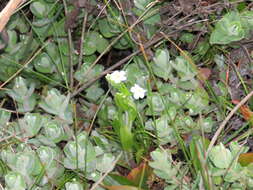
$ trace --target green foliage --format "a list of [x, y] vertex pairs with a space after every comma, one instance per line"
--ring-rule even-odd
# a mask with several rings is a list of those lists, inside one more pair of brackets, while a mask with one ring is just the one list
[[[160, 149], [156, 149], [155, 151], [151, 152], [151, 156], [153, 160], [148, 164], [154, 169], [154, 173], [162, 179], [164, 179], [169, 185], [164, 189], [176, 189], [180, 187], [178, 186], [184, 186], [184, 182], [181, 183], [183, 184], [178, 184], [176, 177], [180, 178], [180, 174], [181, 175], [179, 172], [180, 170], [180, 164], [176, 165], [173, 164], [171, 154], [168, 152], [164, 150]], [[182, 188], [184, 189], [188, 189], [187, 186], [186, 188]]]
[[38, 134], [39, 131], [45, 123], [46, 122], [46, 118], [41, 115], [37, 113], [26, 113], [24, 117], [23, 118], [18, 120], [19, 125], [21, 130], [24, 131], [24, 135], [27, 136], [32, 137]]
[[[239, 142], [224, 143], [227, 131], [221, 137], [218, 144], [211, 149], [208, 155], [205, 153], [211, 141], [204, 136], [211, 137], [229, 109], [232, 109], [230, 97], [234, 89], [229, 88], [230, 81], [227, 71], [231, 69], [226, 63], [227, 59], [225, 55], [233, 46], [225, 46], [248, 37], [253, 25], [253, 12], [249, 10], [246, 1], [235, 7], [238, 11], [226, 11], [222, 18], [216, 22], [213, 31], [208, 33], [211, 25], [186, 18], [180, 19], [180, 13], [166, 19], [167, 14], [172, 14], [174, 9], [166, 6], [170, 1], [137, 0], [130, 2], [90, 1], [84, 5], [82, 1], [74, 1], [35, 0], [29, 1], [23, 12], [18, 12], [12, 16], [6, 28], [6, 36], [0, 36], [0, 81], [4, 82], [0, 92], [1, 99], [0, 120], [0, 180], [6, 190], [19, 190], [32, 189], [45, 190], [54, 189], [77, 190], [89, 189], [91, 184], [99, 181], [101, 185], [95, 189], [151, 189], [152, 183], [156, 184], [153, 175], [161, 180], [161, 189], [169, 190], [174, 189], [192, 190], [199, 189], [253, 189], [252, 163], [243, 165], [238, 162], [239, 155], [248, 151], [249, 147], [241, 146]], [[177, 46], [164, 40], [146, 49], [146, 45], [161, 37], [160, 30], [166, 35], [177, 31], [179, 35], [171, 36]], [[208, 78], [201, 80], [202, 69], [210, 69], [212, 83], [209, 87]], [[117, 63], [120, 59], [133, 53], [127, 64]], [[130, 171], [127, 177], [120, 175], [120, 169]], [[87, 87], [74, 97], [73, 94], [83, 85]], [[224, 109], [222, 114], [216, 107], [219, 102]], [[104, 79], [93, 81], [106, 73], [110, 73]], [[111, 68], [115, 64], [119, 70], [108, 72]], [[214, 15], [205, 15], [209, 20], [216, 19]], [[152, 171], [150, 176], [146, 176], [145, 170]], [[84, 40], [79, 39], [84, 28]], [[183, 23], [190, 26], [180, 28]], [[244, 86], [250, 84], [250, 80], [245, 82]], [[203, 16], [195, 15], [197, 20]], [[219, 47], [213, 44], [225, 45]], [[170, 11], [163, 10], [164, 6]], [[246, 91], [252, 89], [247, 86]], [[137, 168], [131, 168], [137, 164]], [[141, 53], [136, 54], [139, 49]]]
[[65, 184], [66, 190], [83, 190], [83, 189], [82, 185], [78, 182], [68, 182]]
[[34, 61], [35, 62], [34, 65], [35, 69], [39, 72], [44, 73], [53, 73], [55, 69], [55, 68], [52, 61], [51, 62], [51, 58], [47, 55], [49, 54], [43, 53], [39, 55]]
[[11, 113], [3, 110], [0, 110], [0, 126], [3, 127], [7, 125], [10, 119], [11, 115]]
[[62, 119], [68, 122], [68, 123], [72, 123], [73, 119], [72, 120], [72, 115], [71, 108], [69, 104], [69, 98], [70, 100], [69, 94], [67, 97], [63, 95], [62, 96], [58, 90], [53, 88], [47, 92], [47, 95], [40, 101], [39, 105], [42, 109], [51, 114], [57, 115], [58, 116]]
[[8, 189], [13, 190], [15, 189], [20, 190], [24, 190], [26, 189], [26, 185], [22, 175], [17, 172], [10, 172], [5, 176], [5, 180], [7, 188]]
[[87, 134], [83, 133], [82, 133], [78, 135], [76, 140], [74, 141], [69, 141], [67, 145], [64, 148], [64, 153], [66, 154], [66, 158], [64, 160], [64, 166], [67, 168], [72, 169], [76, 169], [78, 168], [84, 170], [87, 166], [88, 163], [94, 161], [94, 160], [96, 156], [95, 150], [94, 148], [87, 138]]
[[99, 75], [104, 69], [105, 68], [101, 65], [95, 65], [91, 71], [90, 69], [90, 65], [92, 65], [88, 63], [84, 63], [78, 71], [76, 71], [74, 75], [75, 79], [83, 83]]
[[219, 21], [217, 23], [214, 30], [211, 34], [210, 39], [210, 43], [213, 44], [228, 44], [232, 42], [238, 41], [246, 37], [251, 29], [252, 23], [252, 18], [251, 20], [252, 12], [253, 11], [247, 11], [242, 13], [234, 12], [236, 11], [232, 11], [230, 12], [229, 12]]
[[35, 87], [35, 83], [33, 82], [29, 82], [23, 78], [21, 77], [17, 77], [15, 80], [15, 81], [14, 85], [12, 89], [7, 91], [7, 94], [10, 96], [17, 102], [18, 106], [18, 111], [22, 112], [26, 112], [31, 111], [33, 110], [36, 104], [36, 97], [34, 93]]
[[210, 155], [209, 156], [211, 160], [217, 168], [223, 169], [224, 168], [228, 168], [231, 163], [233, 158], [232, 159], [232, 155], [231, 152], [227, 149], [225, 148], [223, 144], [219, 144], [221, 145], [216, 146], [210, 151]]
[[169, 53], [167, 49], [163, 49], [165, 50], [158, 49], [156, 52], [156, 56], [154, 58], [154, 64], [152, 65], [153, 69], [155, 75], [162, 78], [162, 79], [167, 80], [170, 78], [171, 74], [172, 66], [171, 68], [170, 59]]

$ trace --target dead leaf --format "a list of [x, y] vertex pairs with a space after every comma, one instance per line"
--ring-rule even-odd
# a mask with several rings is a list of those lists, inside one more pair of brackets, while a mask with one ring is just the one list
[[145, 163], [142, 163], [137, 167], [131, 170], [129, 174], [127, 175], [127, 179], [131, 181], [136, 185], [140, 185], [138, 184], [141, 183], [142, 175], [143, 177], [143, 182], [145, 182], [152, 173], [152, 170], [147, 163], [148, 162], [143, 162]]
[[206, 80], [211, 76], [211, 70], [208, 68], [199, 68], [199, 72], [203, 79]]
[[251, 152], [249, 153], [244, 153], [239, 155], [239, 157], [238, 161], [242, 166], [246, 166], [250, 164], [251, 163], [253, 163], [253, 153]]
[[[253, 113], [249, 108], [248, 106], [244, 105], [243, 104], [240, 108], [240, 112], [241, 112], [245, 120], [251, 122], [249, 123], [253, 124]], [[235, 104], [237, 104], [241, 101], [236, 100], [231, 101]]]

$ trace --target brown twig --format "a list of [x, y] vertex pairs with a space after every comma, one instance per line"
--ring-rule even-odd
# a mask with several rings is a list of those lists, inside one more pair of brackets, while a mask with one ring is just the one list
[[12, 15], [16, 10], [24, 1], [25, 0], [10, 0], [3, 10], [1, 11], [0, 16], [0, 32], [2, 32], [3, 28], [4, 30], [6, 24], [7, 24], [9, 20]]

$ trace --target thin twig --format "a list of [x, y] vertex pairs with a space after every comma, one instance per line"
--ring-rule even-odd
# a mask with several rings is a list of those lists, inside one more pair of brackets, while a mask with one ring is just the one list
[[229, 114], [221, 124], [213, 137], [210, 143], [206, 153], [206, 158], [208, 155], [208, 154], [214, 145], [216, 141], [222, 130], [223, 130], [227, 123], [239, 108], [247, 102], [253, 95], [253, 91], [251, 91], [248, 95], [243, 98], [231, 111]]

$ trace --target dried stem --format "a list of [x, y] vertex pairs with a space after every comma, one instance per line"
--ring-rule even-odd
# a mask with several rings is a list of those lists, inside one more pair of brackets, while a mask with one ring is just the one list
[[3, 28], [4, 30], [6, 24], [7, 24], [9, 20], [12, 15], [16, 10], [24, 1], [25, 0], [10, 0], [4, 9], [1, 11], [0, 16], [0, 32], [2, 32]]

